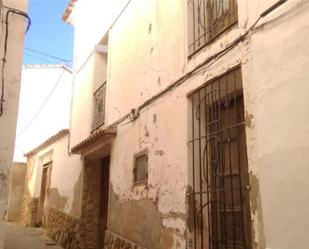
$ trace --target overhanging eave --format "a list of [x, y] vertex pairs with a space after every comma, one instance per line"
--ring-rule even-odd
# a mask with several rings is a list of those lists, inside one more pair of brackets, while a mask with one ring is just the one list
[[88, 153], [99, 146], [102, 146], [111, 143], [114, 138], [115, 138], [117, 131], [116, 127], [105, 127], [107, 128], [102, 128], [95, 131], [88, 137], [82, 141], [78, 144], [72, 147], [71, 152], [75, 154], [86, 154]]

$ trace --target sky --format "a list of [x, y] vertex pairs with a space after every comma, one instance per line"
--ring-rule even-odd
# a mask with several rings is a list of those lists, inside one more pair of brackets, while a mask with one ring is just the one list
[[73, 46], [73, 27], [70, 25], [63, 22], [61, 18], [68, 3], [68, 0], [29, 0], [28, 5], [28, 13], [31, 19], [32, 24], [26, 36], [23, 63], [26, 64], [38, 64], [63, 63], [62, 61], [31, 51], [34, 50], [70, 61], [72, 60]]

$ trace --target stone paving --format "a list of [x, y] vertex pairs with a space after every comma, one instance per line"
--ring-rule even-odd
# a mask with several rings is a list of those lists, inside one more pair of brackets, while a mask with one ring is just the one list
[[5, 232], [4, 249], [64, 249], [56, 243], [45, 235], [42, 228], [24, 227], [22, 225], [15, 223], [5, 223]]

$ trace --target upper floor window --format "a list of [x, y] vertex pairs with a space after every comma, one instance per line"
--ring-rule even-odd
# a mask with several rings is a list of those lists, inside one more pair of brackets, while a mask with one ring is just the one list
[[105, 118], [105, 105], [106, 87], [106, 82], [99, 87], [93, 95], [94, 103], [93, 119], [92, 130], [94, 130], [98, 128], [104, 124]]
[[189, 55], [191, 55], [198, 51], [208, 43], [210, 42], [238, 21], [237, 8], [237, 0], [188, 0], [188, 25], [189, 35], [188, 33], [189, 41]]

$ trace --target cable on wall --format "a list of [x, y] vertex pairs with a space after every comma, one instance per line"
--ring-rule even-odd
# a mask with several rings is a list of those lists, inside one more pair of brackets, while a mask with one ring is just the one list
[[7, 61], [6, 59], [8, 42], [9, 32], [9, 18], [10, 14], [14, 14], [25, 17], [28, 21], [26, 31], [25, 33], [27, 33], [31, 25], [31, 20], [28, 14], [27, 13], [17, 9], [5, 6], [1, 0], [1, 8], [3, 8], [7, 9], [7, 11], [5, 17], [5, 31], [4, 50], [4, 54], [2, 59], [2, 63], [1, 72], [2, 73], [1, 78], [1, 87], [0, 106], [0, 118], [3, 114], [3, 106], [5, 101], [4, 97], [5, 83], [5, 78], [4, 74], [5, 70], [5, 65]]
[[[280, 0], [263, 12], [257, 19], [254, 23], [246, 32], [230, 43], [223, 49], [211, 56], [199, 64], [190, 71], [163, 90], [147, 100], [137, 107], [136, 110], [138, 110], [138, 114], [135, 114], [138, 116], [140, 111], [150, 104], [170, 91], [183, 83], [192, 76], [208, 68], [216, 62], [223, 56], [237, 46], [240, 42], [244, 41], [251, 32], [259, 27], [256, 27], [260, 20], [279, 7], [283, 4], [289, 0]], [[137, 118], [131, 118], [132, 114], [132, 110], [131, 112], [126, 114], [111, 124], [110, 126], [115, 126], [119, 124], [128, 118], [131, 120], [125, 124], [127, 124], [135, 120]]]

